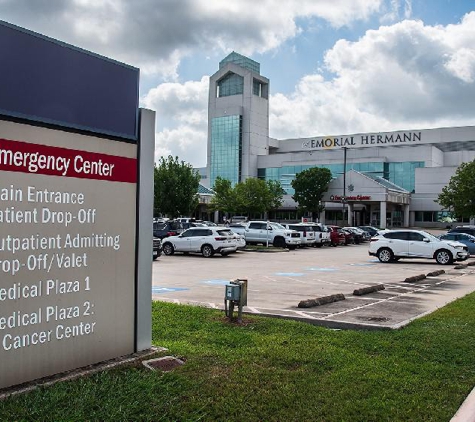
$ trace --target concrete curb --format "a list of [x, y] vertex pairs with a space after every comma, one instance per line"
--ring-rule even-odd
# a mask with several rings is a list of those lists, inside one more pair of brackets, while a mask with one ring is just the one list
[[300, 302], [299, 301], [298, 308], [308, 308], [322, 305], [339, 301], [344, 300], [345, 300], [345, 296], [342, 294], [333, 294], [335, 295], [331, 295], [313, 299], [304, 300]]
[[426, 278], [426, 276], [425, 274], [421, 274], [419, 275], [418, 275], [406, 278], [404, 281], [405, 282], [409, 283], [416, 282], [422, 280]]
[[382, 284], [378, 284], [380, 285], [377, 285], [356, 289], [353, 291], [353, 295], [359, 296], [386, 289], [384, 288], [386, 287]]
[[462, 422], [475, 421], [475, 387], [469, 394], [459, 409], [449, 422]]
[[435, 277], [440, 275], [445, 274], [445, 270], [438, 270], [431, 272], [427, 274], [427, 277]]

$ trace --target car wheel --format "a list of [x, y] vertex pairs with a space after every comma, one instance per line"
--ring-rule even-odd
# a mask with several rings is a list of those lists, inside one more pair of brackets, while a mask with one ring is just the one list
[[387, 248], [383, 248], [378, 251], [377, 255], [380, 262], [385, 263], [391, 262], [393, 259], [393, 254], [391, 250]]
[[285, 240], [281, 237], [276, 237], [273, 242], [273, 246], [279, 248], [285, 248], [286, 244], [285, 245]]
[[207, 257], [205, 258], [212, 257], [214, 253], [214, 252], [213, 248], [209, 245], [204, 245], [202, 248], [202, 253], [203, 257]]
[[229, 252], [221, 252], [221, 254], [224, 258], [225, 257], [229, 255]]
[[169, 256], [174, 254], [174, 249], [171, 243], [165, 243], [163, 246], [163, 250], [164, 254]]
[[436, 252], [435, 257], [437, 263], [443, 265], [448, 265], [452, 264], [453, 260], [453, 257], [451, 253], [447, 250], [442, 249]]
[[152, 260], [153, 258], [153, 261], [156, 261], [158, 259], [158, 255], [154, 255], [156, 256], [153, 256]]
[[322, 247], [322, 243], [318, 243], [315, 245], [317, 248], [321, 248]]

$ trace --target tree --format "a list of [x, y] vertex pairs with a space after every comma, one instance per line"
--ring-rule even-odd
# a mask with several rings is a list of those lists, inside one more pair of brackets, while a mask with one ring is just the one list
[[468, 218], [475, 216], [475, 160], [469, 162], [463, 163], [459, 166], [447, 185], [443, 188], [436, 201], [443, 207], [446, 209], [454, 212], [456, 216]]
[[236, 211], [236, 202], [234, 192], [231, 183], [228, 179], [224, 179], [218, 176], [216, 179], [213, 187], [214, 195], [211, 200], [209, 208], [214, 211], [218, 210], [224, 213], [231, 213]]
[[198, 172], [193, 169], [191, 165], [183, 161], [179, 162], [177, 157], [168, 156], [167, 160], [161, 157], [158, 165], [155, 166], [154, 175], [154, 180], [155, 184], [154, 191], [154, 215], [161, 213], [173, 218], [185, 215], [189, 215], [194, 211], [198, 204], [198, 191], [200, 176]]
[[283, 201], [283, 197], [286, 193], [282, 186], [280, 182], [276, 180], [267, 180], [266, 182], [269, 193], [269, 204], [267, 207], [267, 211], [272, 211], [277, 209], [281, 207]]
[[328, 189], [328, 185], [332, 179], [332, 175], [330, 170], [326, 168], [313, 167], [297, 174], [295, 178], [291, 183], [292, 187], [296, 191], [292, 197], [298, 204], [298, 208], [301, 210], [310, 212], [313, 220], [314, 213], [322, 212], [324, 208], [321, 202], [323, 195]]
[[259, 214], [279, 208], [282, 203], [283, 196], [285, 193], [279, 181], [265, 181], [255, 178], [249, 178], [242, 182], [237, 183], [233, 188], [229, 180], [217, 177], [213, 189], [215, 194], [211, 201], [210, 206], [211, 210], [217, 210], [227, 213], [241, 213], [246, 215], [255, 214]]
[[269, 205], [269, 192], [265, 181], [257, 178], [249, 178], [244, 181], [237, 183], [234, 189], [235, 196], [237, 204], [236, 205], [237, 211], [241, 212], [247, 215], [249, 215], [266, 212]]

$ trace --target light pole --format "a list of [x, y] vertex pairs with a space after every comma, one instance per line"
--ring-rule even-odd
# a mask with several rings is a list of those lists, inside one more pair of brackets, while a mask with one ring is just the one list
[[343, 192], [342, 201], [343, 207], [342, 211], [343, 219], [343, 226], [345, 226], [345, 217], [346, 197], [346, 173], [347, 153], [347, 147], [342, 147], [344, 152], [343, 174]]

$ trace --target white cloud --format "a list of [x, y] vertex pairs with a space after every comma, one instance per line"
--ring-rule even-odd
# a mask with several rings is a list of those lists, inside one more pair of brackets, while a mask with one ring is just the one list
[[420, 21], [404, 21], [391, 26], [385, 26], [369, 31], [359, 40], [355, 42], [340, 40], [325, 55], [326, 68], [334, 74], [334, 78], [328, 81], [317, 75], [309, 75], [301, 80], [294, 94], [287, 97], [277, 94], [270, 98], [271, 119], [270, 124], [271, 136], [279, 138], [418, 128], [440, 127], [447, 122], [451, 125], [473, 125], [473, 99], [475, 95], [475, 12], [471, 12], [458, 25], [438, 26], [426, 26]]
[[408, 19], [412, 18], [412, 0], [389, 0], [389, 6], [384, 14], [383, 13], [380, 19], [380, 23], [393, 23], [399, 21], [401, 17], [401, 13], [400, 9], [403, 9], [403, 18]]
[[163, 125], [163, 121], [174, 119], [179, 122], [194, 125], [201, 125], [207, 122], [207, 112], [209, 81], [209, 77], [205, 76], [199, 81], [188, 81], [182, 84], [178, 83], [164, 83], [150, 90], [141, 100], [141, 104], [146, 108], [154, 109], [157, 113], [157, 121], [159, 125]]
[[160, 156], [178, 156], [180, 160], [190, 163], [197, 167], [206, 167], [207, 131], [207, 110], [209, 78], [204, 76], [200, 81], [189, 81], [182, 84], [178, 83], [164, 83], [150, 90], [141, 100], [142, 106], [155, 110], [157, 118], [157, 127], [160, 131], [156, 135], [155, 158], [157, 162]]
[[61, 0], [2, 0], [0, 4], [0, 15], [7, 21], [127, 63], [141, 68], [143, 74], [157, 74], [172, 80], [177, 78], [177, 68], [182, 58], [197, 50], [221, 54], [234, 49], [246, 55], [278, 48], [283, 42], [296, 36], [301, 32], [296, 19], [317, 17], [327, 21], [336, 28], [351, 24], [354, 20], [365, 20], [379, 9], [382, 0], [296, 0], [286, 1], [264, 0], [234, 0], [220, 1], [198, 0], [142, 0], [138, 1], [118, 0], [72, 0], [68, 2]]
[[184, 161], [191, 164], [195, 167], [206, 167], [206, 161], [207, 148], [206, 129], [200, 128], [195, 129], [190, 126], [180, 126], [175, 129], [164, 129], [163, 131], [156, 133], [155, 142], [155, 161], [158, 162], [161, 156], [166, 157], [170, 155], [178, 157], [180, 161]]

